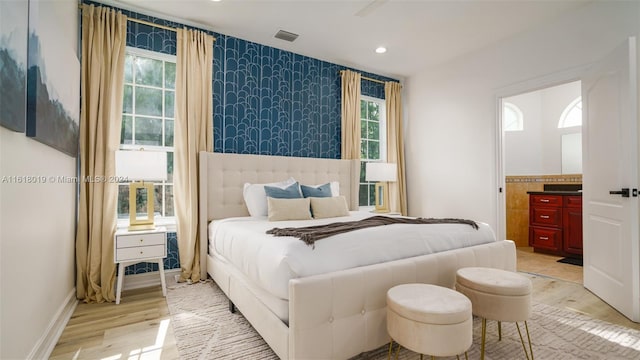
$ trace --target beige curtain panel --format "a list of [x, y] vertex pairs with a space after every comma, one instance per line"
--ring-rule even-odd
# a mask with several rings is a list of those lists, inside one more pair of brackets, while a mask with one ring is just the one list
[[341, 154], [342, 159], [361, 159], [360, 149], [361, 134], [360, 113], [361, 85], [361, 74], [348, 70], [341, 71], [342, 89], [341, 129]]
[[[126, 31], [127, 18], [122, 13], [106, 8], [83, 4], [82, 9], [82, 58], [81, 81], [80, 158], [80, 178], [105, 176], [109, 178], [115, 175], [115, 151], [119, 148], [123, 91]], [[76, 283], [77, 297], [87, 302], [115, 301], [114, 291], [115, 271], [113, 244], [116, 228], [118, 184], [107, 182], [80, 182], [79, 216], [76, 237]]]
[[198, 237], [198, 152], [203, 151], [212, 151], [213, 131], [212, 72], [213, 56], [213, 37], [200, 31], [177, 29], [176, 85], [176, 113], [174, 133], [174, 197], [179, 254], [181, 267], [180, 281], [189, 281], [196, 282], [200, 280], [199, 241], [207, 241]]
[[385, 94], [387, 130], [387, 163], [397, 163], [397, 181], [389, 183], [389, 199], [390, 211], [395, 212], [399, 212], [403, 215], [407, 215], [407, 204], [404, 148], [402, 118], [402, 108], [401, 85], [397, 82], [385, 82]]

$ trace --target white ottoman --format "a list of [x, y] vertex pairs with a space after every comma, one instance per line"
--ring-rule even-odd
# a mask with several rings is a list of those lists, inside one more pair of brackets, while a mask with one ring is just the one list
[[392, 339], [389, 350], [390, 358], [394, 339], [399, 345], [421, 354], [428, 354], [432, 356], [451, 356], [465, 353], [472, 344], [472, 317], [471, 302], [463, 295], [451, 289], [427, 284], [405, 284], [393, 287], [387, 293], [387, 330]]
[[484, 359], [484, 354], [486, 334], [486, 319], [498, 321], [499, 340], [501, 337], [501, 322], [515, 322], [519, 333], [525, 355], [529, 360], [529, 355], [525, 346], [518, 322], [523, 321], [525, 325], [532, 360], [533, 354], [527, 322], [531, 314], [531, 297], [532, 285], [529, 279], [517, 273], [500, 269], [476, 267], [470, 267], [457, 270], [455, 289], [467, 296], [472, 304], [473, 314], [482, 318], [481, 360]]

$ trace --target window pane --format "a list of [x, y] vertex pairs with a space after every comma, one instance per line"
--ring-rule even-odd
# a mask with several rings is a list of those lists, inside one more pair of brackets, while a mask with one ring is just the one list
[[378, 121], [379, 119], [379, 106], [377, 103], [373, 102], [368, 102], [368, 111], [369, 119], [372, 120]]
[[366, 184], [362, 184], [360, 185], [359, 196], [359, 205], [362, 206], [367, 206], [369, 205], [368, 200], [369, 196], [368, 191], [368, 187], [370, 187]]
[[162, 213], [162, 202], [164, 197], [163, 194], [163, 185], [154, 185], [154, 217], [159, 216], [163, 216]]
[[172, 152], [167, 152], [167, 183], [173, 183], [173, 165], [174, 153]]
[[153, 59], [137, 57], [135, 61], [136, 79], [136, 84], [147, 85], [151, 86], [162, 87], [163, 84], [162, 79], [162, 61]]
[[175, 89], [175, 88], [176, 67], [175, 63], [165, 62], [165, 87], [171, 89]]
[[165, 203], [165, 216], [175, 216], [174, 210], [173, 191], [173, 185], [166, 185], [165, 188], [165, 195], [164, 199]]
[[129, 185], [118, 185], [118, 192], [117, 213], [119, 219], [127, 219], [129, 216]]
[[380, 140], [379, 127], [379, 122], [370, 122], [368, 123], [367, 132], [367, 137], [370, 139]]
[[124, 87], [123, 96], [123, 112], [129, 114], [133, 113], [133, 87], [129, 85], [125, 85]]
[[361, 101], [361, 119], [366, 119], [367, 117], [367, 106], [366, 101], [362, 100]]
[[135, 96], [135, 100], [136, 114], [139, 115], [162, 116], [162, 90], [138, 87], [137, 86]]
[[361, 140], [361, 159], [368, 159], [367, 154], [367, 143], [369, 143], [365, 140]]
[[165, 120], [165, 141], [164, 146], [171, 147], [173, 147], [174, 139], [174, 121], [172, 120]]
[[162, 120], [157, 118], [145, 118], [135, 117], [135, 144], [140, 145], [147, 145], [162, 146]]
[[361, 120], [361, 139], [366, 139], [368, 138], [367, 129], [367, 121], [365, 120]]
[[375, 205], [375, 186], [374, 184], [370, 184], [368, 187], [369, 203], [369, 205]]
[[360, 164], [360, 178], [359, 182], [361, 183], [365, 183], [366, 181], [366, 163], [365, 161], [361, 161]]
[[121, 132], [121, 139], [120, 143], [123, 144], [131, 144], [133, 143], [132, 134], [132, 121], [133, 121], [132, 117], [127, 115], [123, 115], [122, 119]]
[[375, 160], [379, 160], [380, 158], [379, 147], [379, 143], [376, 141], [369, 141], [368, 148], [368, 159]]
[[129, 54], [126, 54], [125, 59], [125, 70], [124, 68], [125, 80], [123, 80], [127, 83], [132, 83], [133, 81], [133, 56]]
[[175, 116], [174, 112], [175, 92], [171, 91], [166, 91], [165, 94], [165, 117], [174, 118]]

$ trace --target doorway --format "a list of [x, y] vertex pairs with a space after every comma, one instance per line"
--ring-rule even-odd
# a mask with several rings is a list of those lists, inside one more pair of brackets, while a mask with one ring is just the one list
[[[506, 238], [514, 241], [517, 247], [529, 247], [529, 191], [544, 191], [546, 186], [569, 185], [574, 190], [580, 189], [582, 182], [582, 157], [581, 140], [582, 132], [581, 81], [575, 81], [501, 98], [502, 139], [503, 139]], [[556, 255], [563, 255], [562, 251], [556, 251]], [[561, 231], [561, 222], [558, 226]]]

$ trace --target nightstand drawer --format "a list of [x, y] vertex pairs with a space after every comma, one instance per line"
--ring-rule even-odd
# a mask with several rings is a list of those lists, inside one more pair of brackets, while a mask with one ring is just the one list
[[165, 233], [142, 233], [144, 234], [124, 235], [118, 235], [116, 238], [117, 243], [116, 246], [117, 249], [154, 245], [165, 245]]
[[165, 252], [166, 248], [163, 243], [162, 245], [157, 245], [137, 247], [122, 248], [116, 249], [116, 257], [115, 261], [117, 262], [135, 260], [150, 258], [161, 258], [166, 256]]

